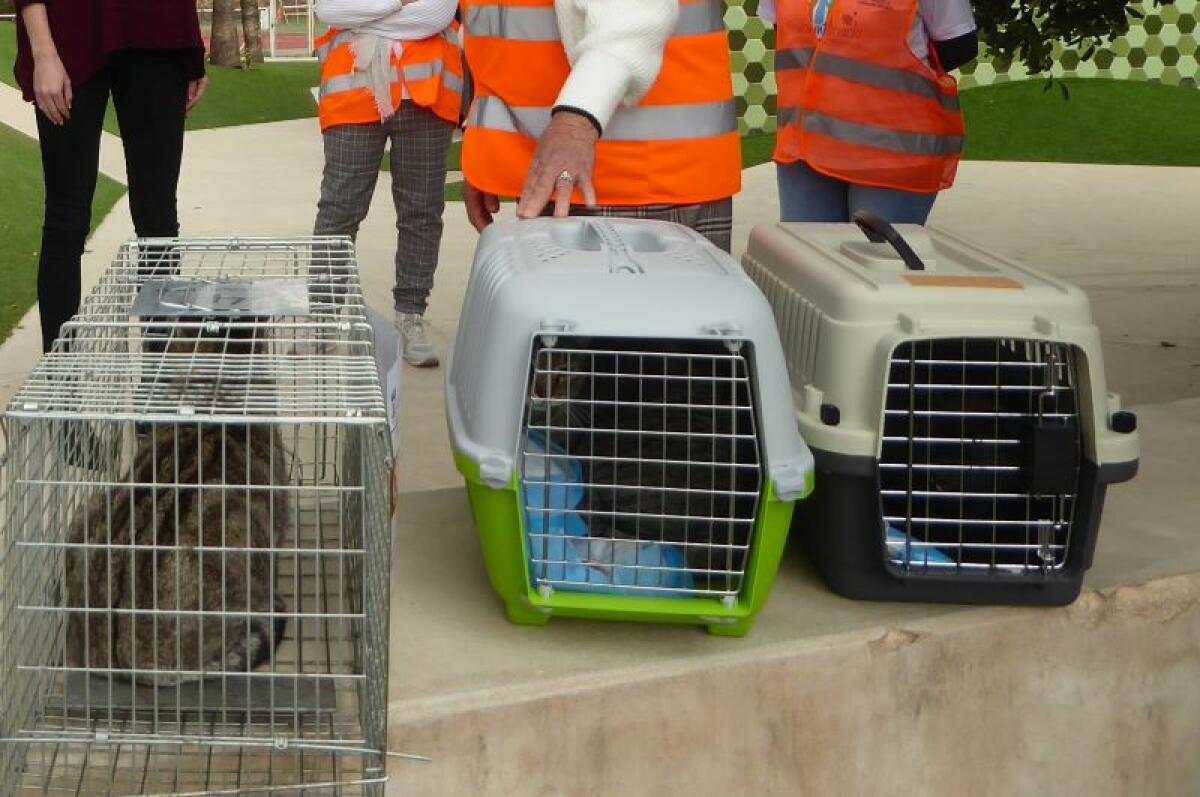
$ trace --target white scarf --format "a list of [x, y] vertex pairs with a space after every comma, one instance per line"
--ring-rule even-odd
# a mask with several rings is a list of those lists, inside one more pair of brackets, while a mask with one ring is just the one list
[[388, 39], [373, 33], [359, 32], [350, 46], [355, 59], [354, 71], [366, 74], [369, 82], [368, 88], [374, 99], [382, 122], [395, 115], [392, 99], [392, 89], [393, 81], [392, 58], [393, 54], [400, 55], [401, 42]]

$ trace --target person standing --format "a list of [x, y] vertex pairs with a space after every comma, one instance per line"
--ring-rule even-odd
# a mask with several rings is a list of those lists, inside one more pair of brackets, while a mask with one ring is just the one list
[[81, 259], [91, 222], [91, 208], [98, 175], [101, 131], [110, 96], [114, 103], [125, 155], [130, 209], [138, 237], [176, 237], [180, 233], [176, 197], [182, 157], [185, 118], [207, 90], [203, 48], [195, 0], [52, 0], [16, 0], [18, 45], [14, 74], [26, 101], [34, 102], [45, 184], [45, 211], [38, 272], [38, 295], [43, 351], [50, 349], [62, 325], [78, 311], [81, 295]]
[[953, 185], [965, 135], [955, 79], [948, 73], [977, 57], [978, 37], [969, 0], [761, 0], [759, 15], [776, 24], [776, 80], [778, 87], [778, 128], [775, 155], [782, 221], [846, 222], [859, 210], [871, 211], [892, 223], [925, 224], [939, 192]]
[[453, 0], [318, 0], [314, 12], [331, 28], [317, 43], [322, 72], [318, 111], [326, 155], [314, 234], [355, 236], [368, 213], [387, 143], [391, 141], [391, 174], [397, 233], [393, 298], [402, 356], [411, 366], [432, 367], [439, 362], [424, 315], [433, 285], [442, 235], [447, 155], [462, 106], [463, 74], [456, 30], [451, 27], [458, 2]]
[[492, 222], [501, 197], [518, 197], [517, 217], [527, 219], [547, 214], [621, 216], [669, 220], [692, 228], [726, 251], [731, 248], [732, 198], [741, 188], [741, 158], [722, 0], [524, 0], [518, 5], [499, 0], [463, 0], [465, 55], [476, 89], [464, 136], [463, 166], [468, 217], [479, 231]]

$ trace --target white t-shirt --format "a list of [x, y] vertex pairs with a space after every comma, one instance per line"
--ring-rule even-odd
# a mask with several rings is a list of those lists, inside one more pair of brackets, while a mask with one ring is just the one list
[[[909, 45], [915, 55], [923, 60], [927, 60], [930, 40], [937, 41], [944, 41], [968, 34], [977, 28], [969, 0], [919, 0], [919, 17], [915, 22], [909, 37]], [[776, 18], [776, 0], [760, 0], [758, 15], [773, 24]]]

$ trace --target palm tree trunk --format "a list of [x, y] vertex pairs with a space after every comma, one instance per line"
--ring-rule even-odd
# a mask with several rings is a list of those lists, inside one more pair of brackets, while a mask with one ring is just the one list
[[241, 67], [240, 48], [235, 0], [214, 0], [212, 14], [211, 38], [209, 60], [214, 65], [230, 67]]
[[240, 0], [241, 14], [246, 57], [250, 63], [260, 63], [264, 61], [263, 53], [258, 0]]

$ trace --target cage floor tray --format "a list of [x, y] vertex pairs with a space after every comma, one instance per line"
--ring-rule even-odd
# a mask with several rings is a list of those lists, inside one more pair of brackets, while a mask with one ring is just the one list
[[140, 686], [129, 682], [81, 673], [70, 673], [66, 680], [66, 708], [68, 713], [86, 712], [89, 706], [96, 710], [98, 694], [104, 696], [104, 713], [112, 712], [121, 715], [133, 712], [149, 712], [157, 714], [200, 711], [294, 713], [331, 712], [336, 709], [337, 686], [334, 679], [305, 677], [297, 682], [284, 676], [273, 678], [229, 676], [174, 686]]

